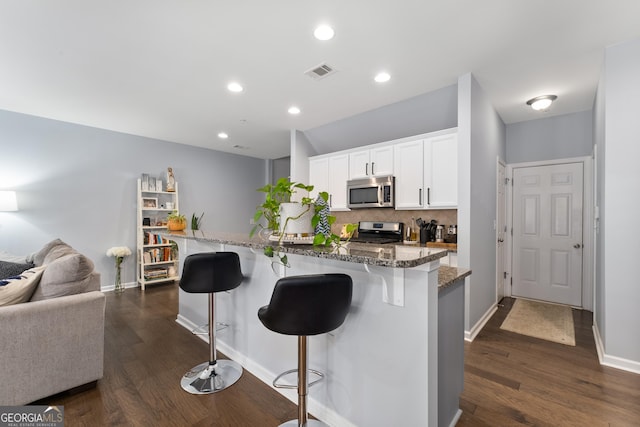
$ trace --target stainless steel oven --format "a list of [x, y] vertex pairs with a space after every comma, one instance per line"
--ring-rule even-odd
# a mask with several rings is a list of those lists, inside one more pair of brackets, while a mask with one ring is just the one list
[[348, 208], [364, 208], [379, 207], [390, 208], [394, 207], [395, 178], [392, 176], [382, 176], [348, 181], [347, 186]]

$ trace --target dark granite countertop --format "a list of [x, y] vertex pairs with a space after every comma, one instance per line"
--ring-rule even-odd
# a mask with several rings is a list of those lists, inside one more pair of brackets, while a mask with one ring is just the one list
[[447, 265], [440, 265], [438, 273], [438, 286], [439, 290], [447, 287], [451, 285], [455, 282], [468, 276], [471, 274], [471, 270], [462, 268], [446, 266]]
[[[283, 244], [280, 251], [286, 253], [372, 265], [396, 268], [410, 268], [434, 261], [447, 255], [447, 250], [413, 245], [397, 245], [391, 244], [379, 245], [350, 242], [337, 249], [333, 248], [315, 247], [309, 244], [295, 244], [289, 243]], [[197, 231], [172, 232], [166, 231], [159, 232], [166, 236], [201, 241], [258, 249], [262, 250], [265, 246], [275, 246], [275, 242], [266, 241], [256, 236], [249, 238], [248, 234], [237, 233]]]

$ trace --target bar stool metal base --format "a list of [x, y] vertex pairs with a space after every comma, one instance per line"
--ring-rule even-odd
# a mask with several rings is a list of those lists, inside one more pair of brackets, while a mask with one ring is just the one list
[[231, 360], [217, 360], [216, 365], [211, 365], [207, 362], [202, 363], [193, 368], [182, 377], [181, 382], [181, 387], [186, 391], [192, 394], [211, 394], [225, 389], [237, 382], [242, 373], [242, 368], [240, 364]]
[[[309, 419], [305, 425], [304, 427], [330, 427], [329, 425], [317, 420], [313, 419]], [[295, 419], [296, 420], [291, 420], [279, 425], [279, 427], [301, 427], [299, 423], [299, 420]]]

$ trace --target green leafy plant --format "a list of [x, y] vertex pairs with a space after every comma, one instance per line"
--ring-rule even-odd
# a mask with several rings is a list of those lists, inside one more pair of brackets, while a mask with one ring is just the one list
[[186, 218], [184, 214], [179, 214], [179, 212], [175, 210], [167, 216], [167, 220], [179, 222], [186, 222]]
[[[290, 202], [293, 195], [299, 190], [304, 190], [307, 194], [301, 200], [301, 204], [308, 207], [303, 212], [295, 217], [284, 218], [283, 231], [289, 221], [298, 219], [308, 212], [313, 206], [314, 212], [311, 222], [314, 230], [322, 219], [320, 213], [326, 206], [315, 205], [314, 200], [309, 197], [309, 193], [313, 190], [314, 186], [301, 183], [292, 182], [287, 178], [280, 178], [275, 185], [269, 184], [256, 190], [265, 193], [265, 200], [262, 204], [257, 206], [253, 220], [255, 224], [250, 233], [250, 238], [258, 231], [266, 228], [279, 236], [276, 246], [266, 246], [263, 253], [270, 258], [276, 257], [284, 266], [289, 267], [287, 255], [281, 253], [282, 243], [285, 233], [279, 233], [281, 223], [280, 208], [281, 204]], [[338, 246], [342, 244], [341, 237], [331, 232], [327, 235], [320, 233], [314, 235], [313, 246], [323, 246], [328, 247], [332, 245]], [[346, 224], [346, 230], [349, 236], [357, 229], [357, 224]], [[330, 195], [326, 192], [320, 192], [319, 196], [327, 203]], [[327, 219], [330, 227], [335, 222], [336, 217], [328, 214]], [[266, 221], [266, 226], [259, 222], [263, 219]]]
[[[301, 203], [310, 207], [314, 202], [309, 196], [309, 192], [313, 190], [313, 186], [292, 182], [287, 178], [280, 178], [275, 185], [268, 184], [256, 190], [265, 193], [265, 200], [262, 204], [257, 206], [253, 219], [255, 224], [250, 233], [250, 238], [259, 230], [265, 228], [275, 233], [279, 232], [280, 226], [280, 204], [291, 202], [291, 198], [299, 189], [307, 191], [307, 195], [301, 199]], [[266, 225], [259, 223], [263, 217], [266, 221]], [[284, 221], [291, 219], [295, 220], [299, 217], [294, 218], [288, 218]]]
[[186, 225], [186, 220], [185, 216], [174, 210], [174, 211], [167, 216], [167, 228], [171, 231], [181, 231], [185, 229]]
[[201, 222], [204, 215], [204, 211], [199, 217], [194, 213], [192, 214], [191, 221], [191, 229], [194, 230], [199, 230], [200, 228]]

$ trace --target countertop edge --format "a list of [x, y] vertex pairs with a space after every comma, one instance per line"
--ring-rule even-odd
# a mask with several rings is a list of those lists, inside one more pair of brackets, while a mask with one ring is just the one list
[[438, 289], [441, 290], [453, 284], [459, 280], [463, 279], [469, 276], [473, 272], [469, 269], [467, 269], [456, 267], [452, 267], [444, 265], [440, 265], [438, 276]]
[[[341, 254], [339, 249], [337, 253], [333, 250], [322, 247], [315, 247], [311, 245], [285, 244], [280, 247], [280, 252], [348, 262], [394, 268], [410, 268], [419, 266], [439, 259], [446, 256], [448, 252], [446, 249], [424, 248], [439, 251], [415, 259], [405, 260], [376, 258], [372, 256], [345, 253]], [[250, 238], [248, 237], [240, 238], [244, 236], [239, 233], [208, 233], [200, 231], [174, 232], [163, 230], [157, 233], [167, 237], [183, 238], [188, 240], [203, 241], [213, 243], [224, 244], [261, 250], [268, 246], [275, 246], [256, 237]], [[365, 248], [374, 252], [373, 247], [360, 246], [365, 253]], [[352, 246], [349, 248], [359, 249]], [[354, 245], [354, 242], [348, 243]]]

